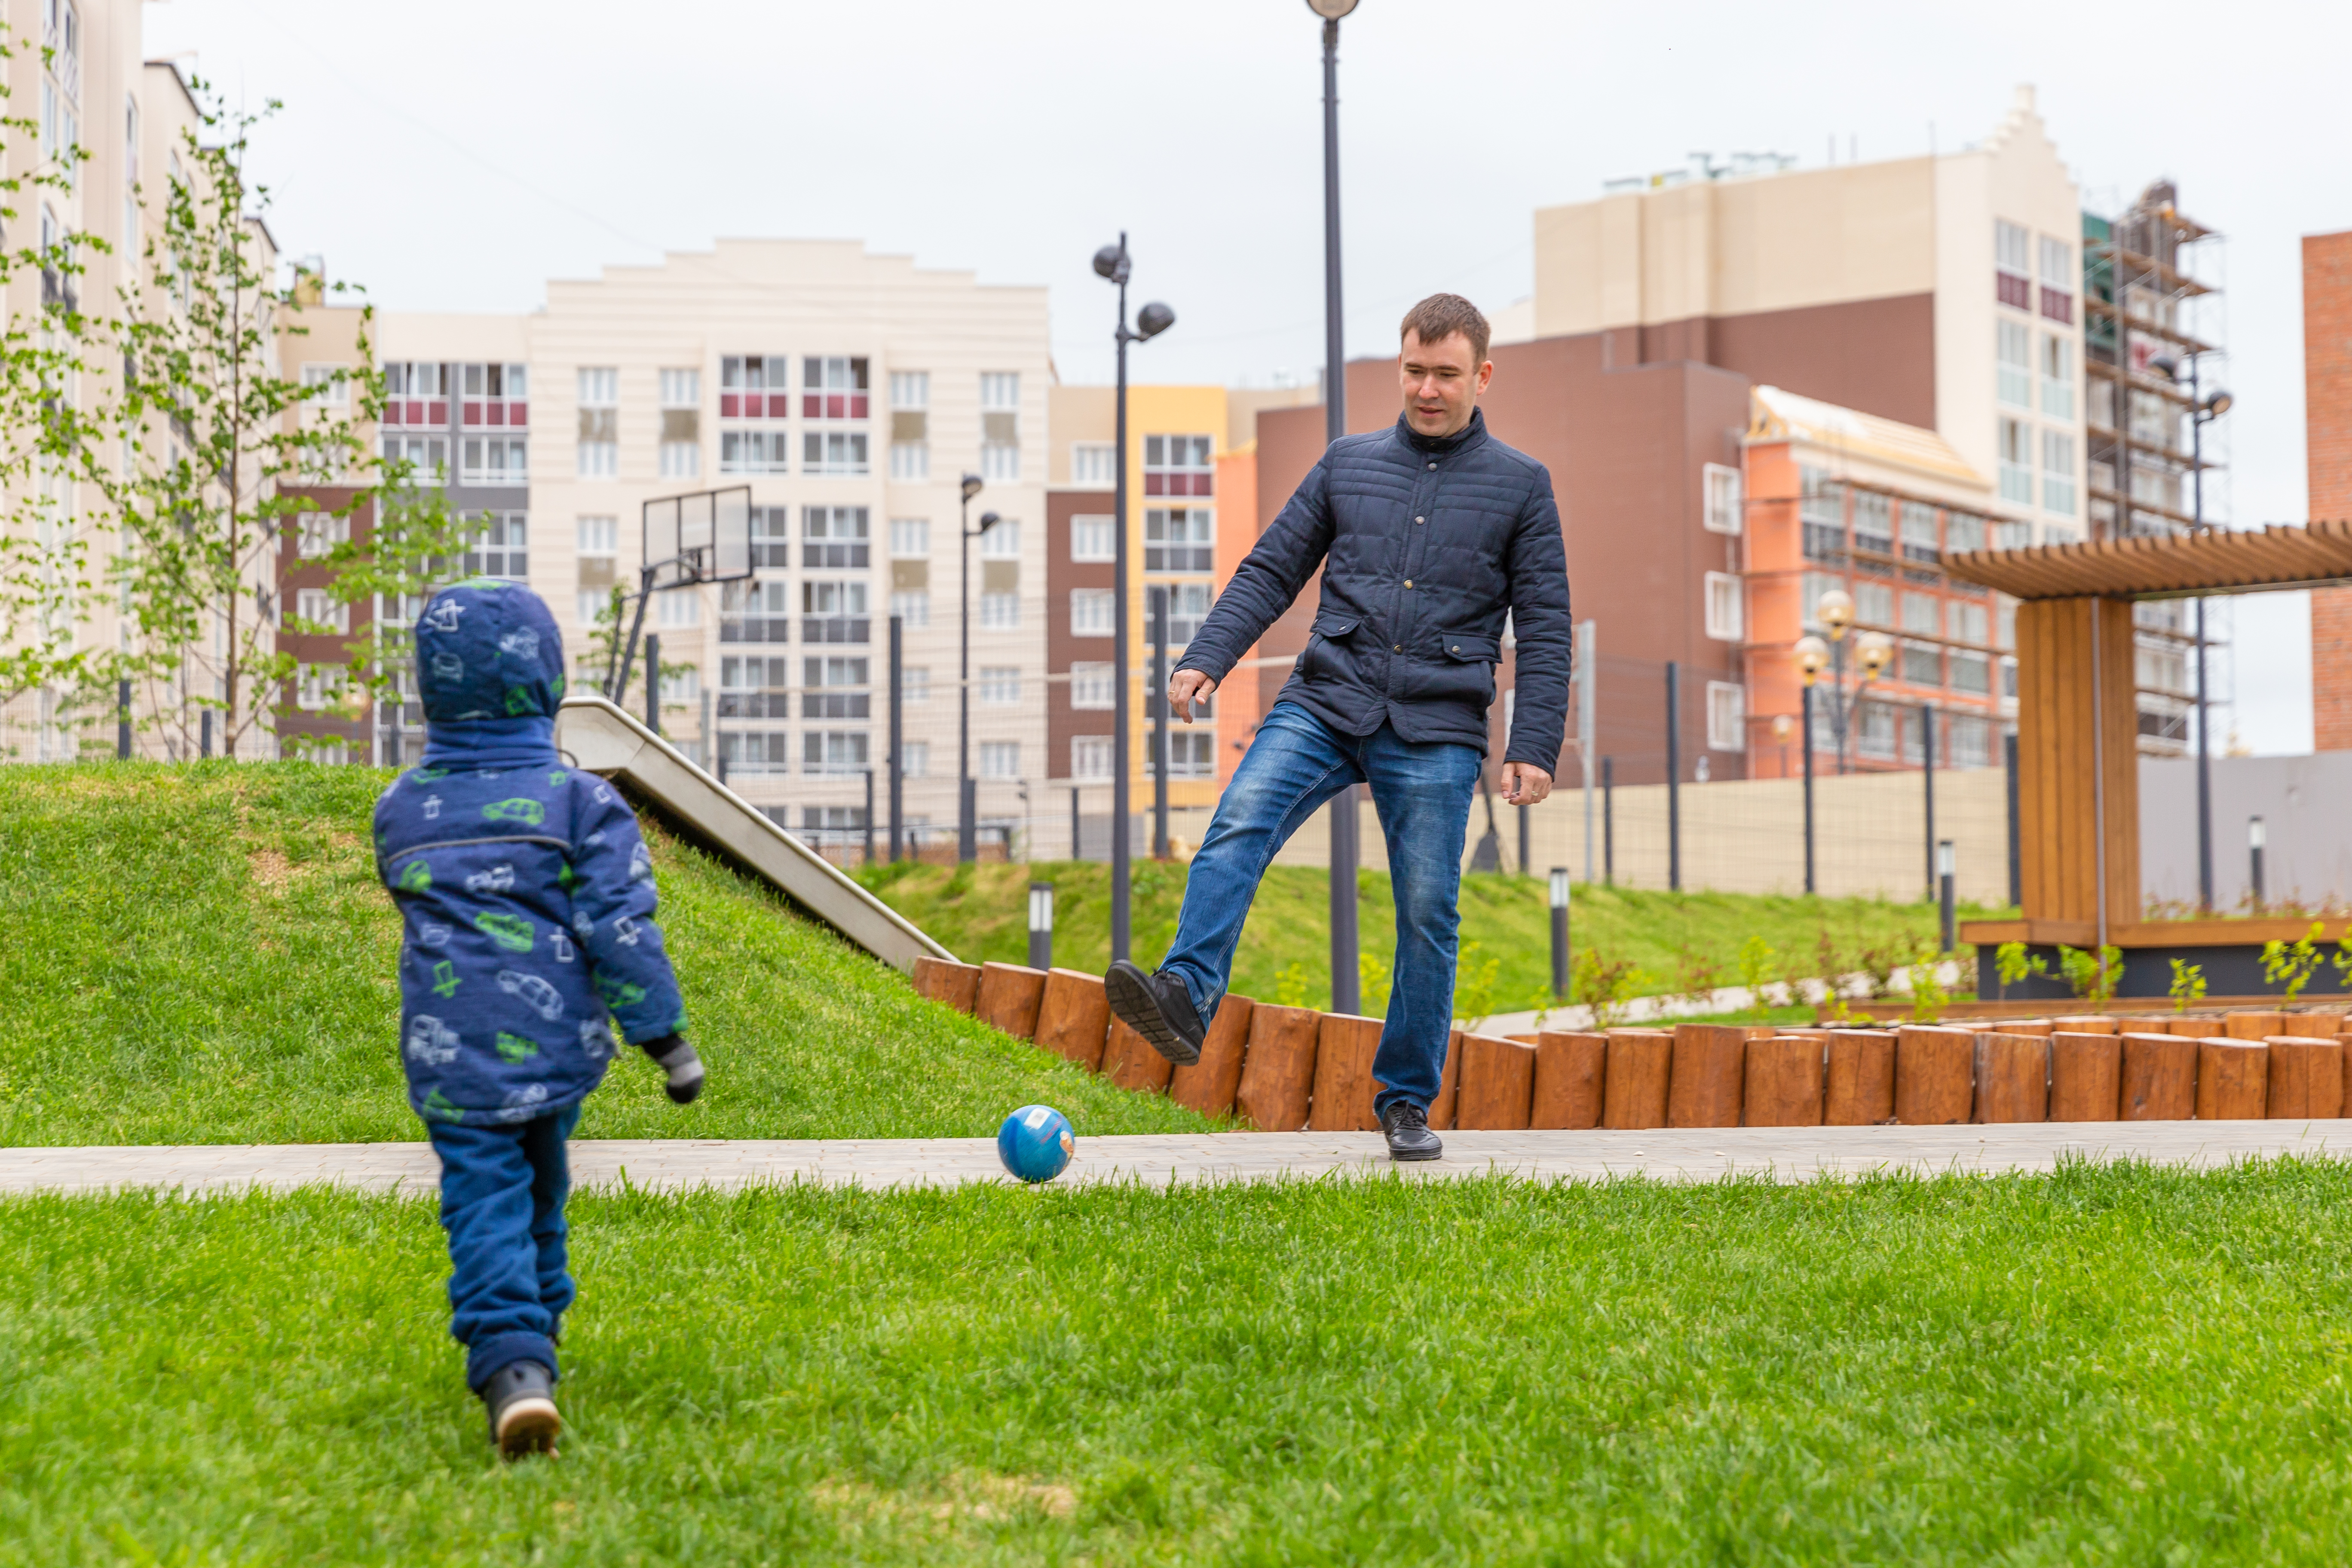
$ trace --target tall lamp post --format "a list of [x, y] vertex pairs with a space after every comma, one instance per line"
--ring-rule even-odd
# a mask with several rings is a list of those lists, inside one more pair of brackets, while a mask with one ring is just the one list
[[[1845, 637], [1853, 621], [1853, 601], [1843, 590], [1832, 589], [1823, 593], [1817, 604], [1816, 618], [1828, 631], [1828, 641], [1809, 633], [1795, 643], [1792, 657], [1806, 687], [1812, 688], [1824, 668], [1832, 673], [1827, 702], [1840, 774], [1846, 773], [1851, 721], [1858, 707], [1862, 688], [1882, 673], [1892, 658], [1892, 644], [1880, 633], [1864, 633], [1853, 639], [1853, 656], [1861, 669], [1861, 679], [1850, 691], [1845, 681], [1849, 644]], [[1807, 756], [1811, 755], [1811, 735], [1806, 736]]]
[[1127, 322], [1127, 289], [1132, 268], [1124, 230], [1117, 245], [1100, 247], [1092, 258], [1095, 271], [1118, 288], [1115, 492], [1114, 628], [1114, 736], [1109, 956], [1115, 962], [1130, 957], [1130, 659], [1129, 638], [1130, 585], [1129, 531], [1128, 345], [1158, 336], [1174, 323], [1174, 311], [1157, 300], [1141, 307], [1133, 331]]
[[970, 616], [969, 575], [971, 542], [1002, 520], [993, 510], [982, 513], [979, 531], [970, 528], [969, 503], [985, 488], [980, 476], [968, 473], [961, 476], [960, 619], [959, 739], [959, 861], [968, 863], [976, 860], [976, 784], [971, 775], [970, 762]]
[[[1360, 0], [1306, 0], [1309, 9], [1322, 20], [1324, 225], [1325, 237], [1327, 445], [1346, 434], [1344, 334], [1339, 190], [1337, 56], [1340, 20], [1354, 11]], [[1359, 837], [1357, 801], [1353, 786], [1342, 789], [1330, 802], [1329, 889], [1332, 1008], [1339, 1014], [1356, 1014], [1360, 1005], [1358, 952], [1357, 869]]]
[[[2207, 654], [2206, 598], [2200, 595], [2195, 604], [2195, 635], [2198, 728], [2198, 798], [2200, 909], [2210, 914], [2213, 906], [2213, 889], [2209, 691]], [[2189, 382], [2192, 458], [2192, 519], [2197, 529], [2203, 528], [2201, 437], [2204, 426], [2230, 410], [2234, 401], [2231, 394], [2219, 388], [2210, 395], [2202, 395], [2199, 377], [2199, 354], [2187, 354]], [[2177, 379], [2178, 362], [2167, 357], [2152, 361], [2152, 366]]]

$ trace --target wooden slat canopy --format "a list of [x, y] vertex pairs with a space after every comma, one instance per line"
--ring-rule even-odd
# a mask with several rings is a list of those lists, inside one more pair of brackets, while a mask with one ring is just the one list
[[2296, 527], [2272, 525], [2254, 531], [2209, 529], [2198, 533], [1954, 553], [1945, 558], [1946, 571], [1956, 579], [1989, 586], [2022, 600], [2089, 597], [2152, 598], [2250, 593], [2352, 581], [2352, 521], [2338, 520]]

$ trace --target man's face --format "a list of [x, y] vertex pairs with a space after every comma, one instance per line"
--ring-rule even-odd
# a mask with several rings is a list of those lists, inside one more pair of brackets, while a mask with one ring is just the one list
[[1432, 437], [1450, 437], [1466, 426], [1493, 373], [1492, 362], [1476, 362], [1468, 337], [1456, 331], [1430, 345], [1423, 343], [1417, 332], [1406, 333], [1401, 357], [1401, 376], [1406, 418], [1414, 432]]

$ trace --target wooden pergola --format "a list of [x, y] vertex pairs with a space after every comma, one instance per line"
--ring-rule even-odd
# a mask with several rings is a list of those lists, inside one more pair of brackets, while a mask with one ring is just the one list
[[2022, 921], [1969, 923], [1961, 934], [1982, 948], [2002, 942], [2169, 950], [2233, 948], [2301, 935], [2309, 922], [2296, 920], [2208, 920], [2151, 922], [2141, 920], [2135, 655], [2132, 606], [2137, 601], [2264, 592], [2352, 583], [2352, 521], [2239, 531], [2210, 529], [2189, 534], [1956, 553], [1945, 559], [1949, 575], [2017, 597], [2019, 844]]

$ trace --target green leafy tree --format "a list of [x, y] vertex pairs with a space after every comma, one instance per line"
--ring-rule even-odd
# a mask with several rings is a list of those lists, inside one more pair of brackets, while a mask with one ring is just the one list
[[[79, 644], [92, 588], [89, 543], [97, 529], [72, 504], [76, 488], [101, 479], [109, 425], [89, 405], [110, 355], [103, 325], [83, 310], [84, 254], [111, 250], [95, 235], [57, 226], [52, 213], [67, 205], [86, 152], [72, 142], [45, 151], [38, 119], [14, 111], [5, 80], [0, 80], [0, 234], [26, 243], [0, 243], [0, 288], [34, 277], [39, 281], [39, 307], [30, 313], [10, 313], [0, 330], [0, 706], [45, 686], [71, 696], [92, 678], [90, 655]], [[0, 64], [22, 53], [9, 28], [0, 23]]]
[[1996, 949], [1996, 973], [2000, 1000], [2005, 1001], [2007, 989], [2031, 977], [2044, 975], [2048, 973], [2047, 959], [2040, 955], [2029, 954], [2027, 944], [2020, 941], [1999, 944]]
[[1593, 1029], [1605, 1030], [1622, 1021], [1626, 1004], [1653, 980], [1630, 960], [1611, 960], [1597, 946], [1586, 948], [1575, 960], [1572, 976], [1573, 999], [1589, 1009]]
[[2090, 952], [2061, 945], [2058, 950], [2061, 972], [2077, 997], [2095, 1005], [2103, 1005], [2113, 996], [2122, 973], [2122, 956], [2119, 949], [2110, 945], [2099, 948], [2095, 956]]
[[[335, 545], [325, 559], [331, 574], [329, 592], [345, 605], [370, 605], [373, 616], [366, 633], [347, 643], [350, 692], [370, 696], [380, 705], [404, 704], [415, 694], [414, 625], [433, 591], [465, 575], [464, 552], [481, 526], [480, 519], [461, 514], [449, 504], [438, 473], [421, 484], [414, 466], [403, 460], [381, 463], [368, 498], [373, 503], [367, 529]], [[288, 630], [320, 634], [331, 630], [289, 614], [283, 621]]]
[[[233, 757], [278, 710], [277, 694], [298, 674], [295, 658], [276, 647], [276, 555], [299, 513], [351, 517], [374, 477], [360, 426], [379, 416], [383, 395], [362, 323], [357, 367], [339, 367], [305, 382], [283, 374], [280, 340], [305, 332], [295, 291], [276, 283], [259, 220], [270, 199], [245, 173], [252, 127], [278, 107], [273, 100], [258, 115], [228, 110], [202, 81], [192, 83], [200, 122], [183, 135], [179, 174], [165, 191], [161, 232], [150, 240], [112, 327], [122, 369], [116, 416], [128, 459], [105, 483], [123, 536], [113, 571], [131, 626], [127, 647], [107, 657], [107, 673], [148, 682], [153, 706], [185, 731], [197, 710], [218, 710], [224, 754]], [[328, 508], [300, 487], [352, 485], [342, 504]]]
[[2207, 982], [2200, 966], [2175, 957], [2169, 961], [2172, 977], [2168, 992], [2176, 1015], [2182, 1014], [2190, 1006], [2201, 1002], [2207, 994]]
[[1764, 988], [1773, 982], [1775, 952], [1760, 935], [1750, 935], [1743, 944], [1738, 956], [1738, 964], [1740, 984], [1749, 991], [1754, 1005], [1765, 1005]]

